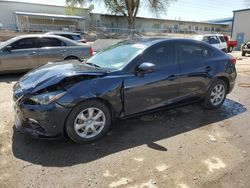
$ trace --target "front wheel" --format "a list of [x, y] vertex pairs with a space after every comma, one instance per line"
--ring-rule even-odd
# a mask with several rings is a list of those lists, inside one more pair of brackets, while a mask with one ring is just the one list
[[222, 80], [216, 80], [212, 85], [208, 91], [205, 98], [204, 103], [204, 107], [208, 109], [216, 109], [220, 107], [223, 103], [226, 97], [227, 91], [227, 87], [226, 83]]
[[87, 101], [75, 107], [68, 117], [65, 128], [68, 135], [74, 142], [81, 143], [91, 142], [96, 140], [104, 136], [107, 132], [110, 127], [111, 123], [111, 116], [109, 108], [104, 104], [98, 101]]
[[242, 56], [246, 56], [246, 52], [242, 51]]

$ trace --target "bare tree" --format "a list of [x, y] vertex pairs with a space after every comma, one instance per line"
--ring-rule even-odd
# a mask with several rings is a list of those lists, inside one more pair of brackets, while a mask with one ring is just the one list
[[166, 13], [167, 8], [171, 2], [178, 1], [176, 0], [66, 0], [66, 4], [71, 7], [79, 5], [82, 5], [87, 2], [95, 2], [99, 1], [100, 2], [104, 2], [105, 5], [108, 10], [113, 14], [118, 15], [122, 15], [126, 17], [128, 22], [128, 28], [133, 30], [134, 26], [134, 22], [140, 8], [146, 8], [151, 12], [157, 15], [160, 13]]

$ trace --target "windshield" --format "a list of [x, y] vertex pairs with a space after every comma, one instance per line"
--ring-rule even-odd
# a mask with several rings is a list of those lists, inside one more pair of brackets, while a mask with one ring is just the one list
[[142, 44], [128, 43], [118, 43], [118, 44], [110, 46], [110, 47], [100, 52], [94, 56], [90, 58], [87, 62], [88, 63], [93, 64], [100, 67], [110, 69], [119, 69], [123, 67], [138, 54], [144, 49], [145, 49], [146, 45]]

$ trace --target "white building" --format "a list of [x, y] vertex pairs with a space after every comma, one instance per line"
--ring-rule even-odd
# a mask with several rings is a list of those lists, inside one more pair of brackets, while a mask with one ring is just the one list
[[[41, 32], [52, 30], [59, 30], [82, 31], [92, 29], [101, 29], [101, 31], [122, 32], [128, 32], [127, 30], [128, 26], [126, 18], [123, 16], [108, 15], [89, 13], [89, 9], [83, 8], [79, 8], [71, 9], [65, 6], [48, 5], [22, 2], [17, 2], [14, 0], [0, 0], [0, 22], [2, 25], [2, 29], [8, 29], [17, 31], [34, 32], [34, 31]], [[139, 17], [135, 19], [134, 28], [141, 32], [158, 32], [171, 33], [175, 32], [182, 33], [223, 33], [228, 34], [230, 29], [229, 24], [213, 23], [188, 21], [149, 18], [141, 18]]]
[[236, 48], [240, 49], [241, 44], [245, 43], [246, 42], [250, 41], [250, 22], [249, 24], [250, 18], [250, 9], [241, 9], [243, 10], [238, 10], [234, 11], [233, 23], [232, 28], [232, 38], [238, 42], [238, 47]]
[[80, 30], [84, 30], [85, 26], [85, 19], [84, 15], [88, 15], [88, 9], [79, 9], [73, 10], [76, 12], [75, 15], [67, 15], [68, 9], [64, 6], [48, 5], [31, 3], [19, 2], [8, 0], [0, 0], [0, 22], [2, 25], [2, 29], [6, 29], [22, 31], [37, 31], [60, 30], [73, 30], [71, 31]]

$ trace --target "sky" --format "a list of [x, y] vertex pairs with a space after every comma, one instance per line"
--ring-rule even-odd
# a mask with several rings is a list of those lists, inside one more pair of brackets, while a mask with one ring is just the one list
[[[214, 1], [208, 0], [177, 0], [177, 2], [171, 3], [167, 10], [164, 14], [159, 15], [158, 18], [169, 19], [178, 19], [188, 21], [205, 21], [215, 19], [225, 18], [229, 17], [233, 17], [233, 10], [237, 10], [241, 9], [248, 8], [245, 2], [247, 0], [218, 0]], [[65, 0], [14, 0], [17, 1], [22, 1], [36, 3], [48, 4], [65, 5]], [[99, 3], [95, 3], [93, 12], [98, 13], [108, 13], [103, 4]], [[143, 17], [157, 17], [154, 15], [150, 14], [150, 11], [145, 11], [139, 10], [138, 16]], [[140, 1], [146, 1], [142, 0]]]

